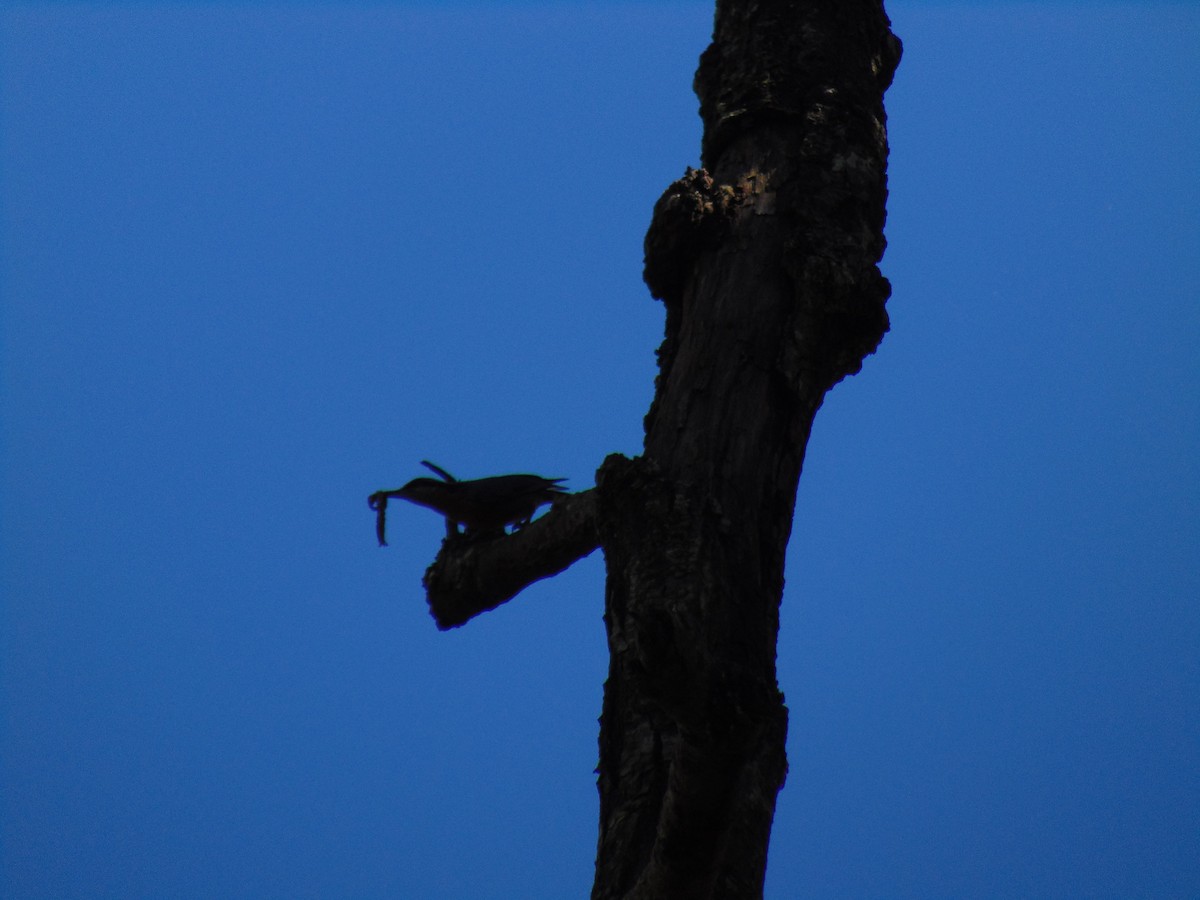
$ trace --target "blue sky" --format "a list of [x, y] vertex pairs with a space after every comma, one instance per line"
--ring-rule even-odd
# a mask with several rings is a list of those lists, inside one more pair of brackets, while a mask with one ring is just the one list
[[[415, 506], [389, 509], [390, 548], [376, 548], [366, 494], [408, 481], [428, 457], [462, 478], [531, 470], [586, 488], [607, 452], [638, 452], [663, 315], [640, 281], [641, 241], [658, 193], [698, 159], [699, 125], [690, 79], [711, 29], [711, 3], [663, 4], [6, 4], [0, 12], [0, 627], [0, 895], [15, 897], [583, 897], [595, 859], [597, 722], [606, 663], [600, 553], [459, 631], [436, 632], [419, 581], [441, 538], [441, 521]], [[1200, 14], [1190, 4], [907, 4], [887, 5], [906, 53], [888, 100], [892, 154], [886, 271], [893, 330], [859, 375], [837, 386], [818, 415], [799, 492], [779, 648], [780, 680], [791, 710], [790, 776], [778, 802], [767, 897], [1189, 896], [1200, 893], [1200, 149]]]

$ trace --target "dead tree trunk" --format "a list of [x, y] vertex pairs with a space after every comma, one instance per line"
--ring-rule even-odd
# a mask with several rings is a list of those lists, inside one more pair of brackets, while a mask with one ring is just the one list
[[887, 149], [882, 98], [901, 53], [880, 2], [840, 0], [718, 0], [713, 42], [702, 56], [695, 83], [705, 127], [702, 171], [688, 173], [659, 199], [646, 240], [646, 282], [668, 311], [655, 400], [647, 418], [643, 458], [609, 457], [597, 476], [598, 529], [607, 564], [606, 620], [611, 658], [600, 737], [601, 824], [594, 898], [741, 898], [761, 896], [776, 796], [785, 779], [787, 714], [776, 680], [775, 659], [784, 563], [801, 463], [814, 416], [828, 390], [873, 351], [889, 326], [884, 305], [891, 289], [876, 267], [884, 248]]
[[441, 628], [457, 626], [601, 546], [607, 563], [606, 621], [611, 659], [601, 718], [599, 780], [601, 819], [593, 898], [745, 898], [761, 896], [775, 800], [786, 774], [787, 711], [776, 681], [775, 657], [785, 556], [803, 456], [815, 413], [832, 385], [858, 370], [889, 327], [884, 305], [891, 288], [876, 267], [884, 249], [887, 143], [882, 99], [901, 54], [880, 0], [718, 0], [713, 42], [702, 56], [695, 83], [704, 123], [703, 170], [689, 171], [658, 200], [646, 239], [645, 281], [666, 308], [666, 332], [642, 458], [608, 457], [597, 474], [597, 489], [567, 498], [519, 534], [479, 543], [448, 539], [425, 578], [430, 607]]

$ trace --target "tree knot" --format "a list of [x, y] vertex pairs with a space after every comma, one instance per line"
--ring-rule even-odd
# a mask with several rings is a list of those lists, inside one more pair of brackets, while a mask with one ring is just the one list
[[671, 307], [681, 300], [695, 260], [702, 252], [718, 243], [726, 230], [740, 193], [730, 185], [718, 185], [706, 170], [689, 168], [682, 178], [672, 183], [656, 203], [644, 243], [644, 268], [643, 277], [653, 296]]

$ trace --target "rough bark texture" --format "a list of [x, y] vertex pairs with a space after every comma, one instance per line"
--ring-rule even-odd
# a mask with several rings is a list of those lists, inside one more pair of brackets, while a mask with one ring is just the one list
[[776, 797], [786, 775], [787, 711], [776, 683], [775, 657], [785, 553], [790, 534], [797, 483], [813, 419], [827, 391], [872, 353], [889, 326], [884, 305], [891, 289], [876, 267], [884, 249], [887, 143], [882, 98], [901, 55], [880, 0], [718, 0], [712, 45], [702, 55], [695, 82], [704, 123], [703, 170], [689, 170], [657, 202], [646, 240], [645, 281], [666, 309], [666, 330], [642, 458], [608, 457], [597, 473], [597, 489], [569, 497], [518, 534], [481, 542], [449, 537], [424, 580], [438, 627], [457, 626], [601, 546], [608, 571], [605, 614], [611, 659], [601, 718], [599, 777], [601, 819], [593, 898], [748, 898], [761, 896]]
[[703, 55], [695, 80], [705, 127], [702, 171], [690, 171], [659, 199], [646, 240], [646, 282], [668, 311], [656, 396], [646, 420], [645, 454], [637, 460], [609, 456], [597, 476], [599, 529], [608, 569], [606, 616], [611, 656], [601, 727], [599, 778], [602, 818], [593, 898], [760, 897], [776, 796], [785, 779], [787, 715], [776, 681], [775, 656], [784, 563], [801, 463], [814, 416], [830, 386], [858, 369], [886, 332], [889, 285], [876, 268], [884, 248], [886, 140], [882, 99], [900, 55], [880, 2], [719, 0], [712, 44]]

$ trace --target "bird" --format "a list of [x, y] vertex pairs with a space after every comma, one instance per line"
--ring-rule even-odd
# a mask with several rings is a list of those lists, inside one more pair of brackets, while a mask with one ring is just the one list
[[458, 525], [464, 526], [467, 536], [477, 537], [504, 532], [507, 525], [519, 530], [528, 525], [538, 508], [553, 501], [567, 491], [561, 484], [565, 478], [550, 478], [529, 474], [511, 474], [464, 481], [456, 479], [443, 469], [428, 461], [421, 461], [423, 465], [440, 476], [442, 480], [427, 477], [415, 478], [397, 490], [374, 492], [368, 499], [369, 507], [377, 512], [377, 535], [381, 547], [385, 545], [384, 518], [388, 498], [399, 498], [441, 513], [445, 517], [448, 535], [458, 534]]

